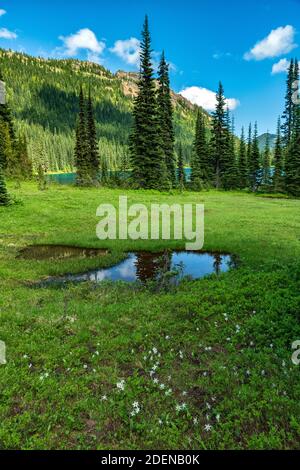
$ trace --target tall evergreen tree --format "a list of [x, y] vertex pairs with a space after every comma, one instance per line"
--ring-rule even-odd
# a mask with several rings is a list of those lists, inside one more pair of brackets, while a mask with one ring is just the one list
[[250, 122], [248, 130], [247, 147], [247, 158], [248, 172], [249, 170], [248, 177], [248, 185], [246, 186], [250, 187], [251, 186], [250, 177], [249, 162], [250, 164], [252, 153], [252, 137], [253, 139], [252, 130], [252, 125]]
[[77, 169], [77, 185], [85, 185], [91, 182], [89, 171], [89, 149], [87, 133], [86, 109], [86, 105], [82, 86], [80, 87], [79, 106], [79, 113], [76, 131], [75, 156], [75, 165]]
[[162, 140], [162, 146], [167, 169], [168, 173], [168, 177], [173, 187], [176, 185], [176, 161], [174, 148], [175, 138], [173, 124], [173, 107], [171, 98], [169, 74], [169, 67], [166, 61], [164, 51], [162, 54], [158, 72], [158, 81], [159, 85], [157, 98], [158, 104], [160, 124], [160, 128]]
[[183, 156], [182, 145], [180, 142], [178, 150], [178, 186], [181, 190], [185, 188], [186, 179], [185, 176], [184, 165]]
[[98, 176], [100, 161], [98, 146], [96, 126], [93, 106], [91, 94], [91, 90], [89, 87], [89, 92], [87, 104], [86, 109], [87, 139], [88, 153], [88, 164], [90, 175], [92, 181], [96, 181]]
[[252, 191], [256, 191], [256, 190], [259, 185], [259, 181], [260, 159], [260, 153], [258, 141], [258, 134], [257, 121], [255, 124], [253, 138], [251, 148], [251, 154], [250, 159], [248, 163], [249, 171], [249, 177], [250, 187]]
[[286, 191], [293, 196], [300, 197], [300, 106], [298, 106], [295, 116], [295, 123], [293, 133], [290, 144], [288, 148], [286, 153], [285, 166], [285, 183]]
[[[247, 148], [245, 140], [245, 134], [244, 127], [242, 127], [242, 128], [239, 147], [239, 166], [240, 182], [239, 186], [242, 190], [248, 186], [248, 176], [249, 172], [248, 167], [247, 152]], [[250, 138], [250, 146], [251, 144], [251, 136]]]
[[239, 171], [237, 158], [236, 151], [235, 139], [234, 134], [234, 117], [230, 123], [230, 115], [229, 110], [227, 107], [226, 116], [226, 134], [225, 147], [223, 159], [222, 180], [222, 184], [223, 188], [227, 190], [234, 189], [239, 187]]
[[271, 159], [270, 140], [270, 136], [269, 131], [267, 131], [265, 147], [263, 154], [262, 177], [262, 184], [266, 187], [270, 186], [271, 182], [271, 173], [270, 169], [271, 163]]
[[209, 154], [208, 141], [207, 143], [205, 123], [203, 114], [199, 109], [197, 115], [195, 138], [192, 158], [191, 163], [191, 180], [192, 186], [194, 190], [199, 190], [208, 185], [211, 176], [211, 172]]
[[292, 137], [294, 129], [297, 124], [297, 110], [299, 106], [300, 97], [299, 86], [299, 64], [297, 59], [295, 59], [294, 64], [293, 74], [292, 97], [292, 104], [291, 133], [291, 137]]
[[8, 194], [5, 182], [3, 172], [3, 170], [0, 165], [0, 206], [6, 206], [10, 204], [10, 198]]
[[217, 102], [215, 111], [212, 117], [212, 127], [211, 150], [211, 158], [214, 170], [215, 178], [215, 185], [217, 189], [221, 188], [222, 184], [222, 178], [223, 166], [224, 158], [226, 158], [227, 133], [226, 118], [225, 107], [226, 104], [224, 95], [224, 91], [222, 83], [220, 81], [218, 91], [216, 95], [216, 102]]
[[272, 182], [273, 186], [273, 190], [276, 192], [279, 192], [283, 190], [283, 154], [281, 134], [281, 123], [280, 118], [278, 118], [277, 131], [277, 133], [274, 154], [274, 170]]
[[160, 129], [160, 117], [157, 102], [157, 98], [156, 87], [151, 59], [151, 39], [149, 29], [148, 17], [146, 15], [142, 33], [141, 52], [140, 77], [138, 84], [139, 91], [134, 104], [134, 122], [132, 135], [130, 141], [131, 157], [134, 183], [139, 187], [144, 188], [153, 188], [160, 189], [165, 188], [170, 184], [169, 182], [164, 154]]
[[[6, 97], [4, 97], [4, 103], [0, 103], [0, 119], [5, 123], [7, 123], [11, 140], [13, 146], [14, 144], [16, 139], [15, 132], [11, 110], [7, 102]], [[0, 69], [0, 82], [1, 80], [5, 84], [5, 81], [2, 73]]]
[[285, 109], [283, 115], [283, 122], [282, 126], [283, 136], [283, 142], [286, 148], [289, 144], [291, 139], [292, 134], [293, 120], [293, 100], [292, 102], [293, 96], [293, 85], [295, 78], [294, 60], [292, 59], [289, 66], [287, 80], [285, 102]]

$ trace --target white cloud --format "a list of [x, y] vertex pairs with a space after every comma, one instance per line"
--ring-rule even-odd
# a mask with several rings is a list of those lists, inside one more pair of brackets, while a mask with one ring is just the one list
[[[214, 111], [216, 104], [216, 93], [208, 89], [201, 87], [193, 86], [184, 89], [179, 93], [184, 97], [192, 103], [202, 107], [208, 111]], [[231, 98], [226, 99], [226, 103], [229, 109], [232, 110], [236, 109], [240, 103], [238, 99]]]
[[288, 70], [290, 63], [286, 58], [279, 60], [279, 62], [275, 63], [272, 68], [272, 75], [280, 73], [285, 72]]
[[269, 35], [265, 38], [257, 43], [251, 50], [244, 55], [244, 60], [262, 60], [268, 58], [277, 57], [284, 54], [288, 53], [292, 50], [298, 46], [294, 43], [294, 39], [296, 31], [293, 26], [287, 25], [287, 26], [278, 28], [271, 31]]
[[0, 17], [6, 14], [6, 10], [2, 9], [0, 9]]
[[123, 40], [117, 40], [114, 45], [115, 46], [109, 50], [115, 54], [119, 57], [126, 63], [130, 65], [139, 66], [140, 58], [140, 41], [134, 37], [129, 38], [131, 39]]
[[63, 41], [64, 45], [62, 48], [58, 48], [57, 52], [64, 56], [71, 57], [77, 56], [79, 52], [83, 50], [87, 51], [87, 56], [88, 60], [95, 62], [100, 62], [100, 57], [104, 50], [106, 46], [104, 42], [98, 40], [94, 32], [87, 28], [85, 28], [80, 30], [76, 33], [66, 37], [60, 35], [59, 39]]
[[15, 39], [17, 38], [17, 34], [13, 32], [12, 32], [5, 28], [1, 28], [0, 31], [0, 38], [5, 39]]

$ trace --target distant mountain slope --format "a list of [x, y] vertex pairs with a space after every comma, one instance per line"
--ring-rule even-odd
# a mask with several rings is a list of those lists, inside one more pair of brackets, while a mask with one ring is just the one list
[[[262, 152], [264, 150], [266, 143], [267, 137], [267, 133], [264, 133], [258, 137], [259, 148]], [[274, 134], [269, 134], [270, 144], [270, 148], [273, 149], [274, 149], [276, 140], [276, 135]]]
[[[112, 73], [101, 66], [93, 63], [76, 60], [61, 60], [36, 58], [23, 54], [0, 49], [0, 67], [5, 78], [8, 98], [14, 113], [17, 129], [25, 132], [28, 138], [30, 154], [35, 161], [41, 152], [41, 143], [50, 170], [73, 169], [73, 136], [78, 109], [78, 94], [81, 83], [86, 91], [90, 85], [94, 98], [98, 132], [101, 155], [106, 158], [111, 168], [117, 168], [128, 159], [128, 138], [132, 122], [132, 114], [133, 98], [136, 94], [137, 88], [137, 74], [122, 72]], [[179, 95], [172, 93], [175, 113], [175, 120], [176, 140], [183, 142], [187, 160], [190, 154], [193, 140], [197, 107]], [[203, 110], [207, 120], [209, 120], [208, 114]]]

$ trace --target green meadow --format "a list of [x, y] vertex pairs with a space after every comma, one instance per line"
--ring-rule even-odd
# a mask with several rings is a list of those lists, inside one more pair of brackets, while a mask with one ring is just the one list
[[[35, 183], [24, 183], [20, 190], [8, 185], [18, 203], [0, 210], [0, 340], [5, 341], [7, 364], [0, 366], [0, 449], [300, 449], [300, 367], [292, 363], [292, 343], [300, 338], [300, 200], [260, 196], [246, 192], [224, 192], [218, 191], [161, 193], [154, 191], [126, 191], [129, 204], [136, 203], [203, 203], [205, 207], [205, 250], [232, 253], [238, 258], [237, 268], [218, 276], [212, 275], [200, 280], [183, 280], [180, 284], [157, 292], [149, 286], [113, 282], [69, 284], [63, 287], [34, 287], [35, 282], [48, 277], [116, 264], [128, 250], [160, 251], [167, 248], [184, 249], [184, 241], [99, 241], [96, 236], [96, 210], [100, 203], [113, 203], [117, 208], [122, 189], [84, 189], [53, 185], [46, 191], [38, 191]], [[18, 259], [18, 250], [33, 244], [54, 244], [109, 249], [110, 254], [100, 258], [37, 261]]]

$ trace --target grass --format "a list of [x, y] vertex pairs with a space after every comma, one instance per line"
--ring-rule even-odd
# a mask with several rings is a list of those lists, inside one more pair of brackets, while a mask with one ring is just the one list
[[[65, 186], [52, 186], [48, 191], [38, 192], [34, 184], [24, 184], [15, 194], [22, 203], [0, 210], [0, 339], [7, 345], [7, 364], [0, 366], [0, 449], [300, 449], [300, 366], [293, 365], [291, 343], [300, 338], [300, 200], [260, 197], [244, 193], [220, 193], [216, 192], [163, 194], [147, 191], [127, 191], [129, 202], [205, 203], [205, 250], [216, 250], [237, 254], [240, 261], [239, 268], [219, 277], [211, 276], [198, 281], [184, 282], [174, 291], [156, 294], [136, 285], [103, 283], [96, 285], [86, 283], [61, 289], [54, 288], [32, 289], [29, 283], [50, 276], [108, 265], [121, 259], [123, 251], [140, 249], [159, 250], [167, 246], [165, 241], [133, 241], [101, 242], [96, 238], [96, 208], [101, 202], [117, 204], [121, 190], [98, 189], [77, 189]], [[112, 253], [108, 257], [88, 260], [30, 261], [15, 259], [19, 249], [27, 245], [44, 243], [110, 248]], [[174, 248], [183, 248], [183, 242], [173, 241], [167, 244]]]

